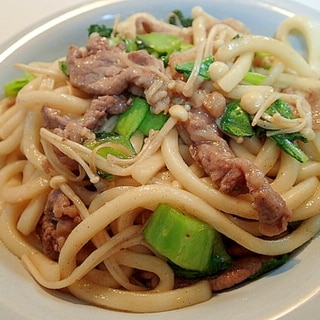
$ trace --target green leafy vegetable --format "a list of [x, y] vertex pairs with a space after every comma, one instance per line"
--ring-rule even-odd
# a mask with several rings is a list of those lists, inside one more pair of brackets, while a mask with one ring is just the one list
[[97, 171], [98, 176], [101, 177], [101, 178], [111, 182], [113, 180], [114, 176], [112, 174], [108, 173], [105, 172], [99, 169]]
[[146, 242], [150, 244], [156, 251], [168, 259], [176, 272], [187, 277], [193, 277], [200, 274], [202, 275], [215, 273], [225, 268], [231, 263], [231, 259], [225, 250], [219, 233], [209, 225], [166, 204], [160, 203], [147, 223], [143, 231]]
[[117, 133], [128, 138], [130, 138], [137, 130], [141, 132], [146, 136], [148, 136], [151, 129], [156, 130], [160, 130], [167, 120], [169, 115], [163, 113], [155, 114], [150, 110], [150, 106], [146, 100], [142, 98], [138, 97], [134, 97], [130, 106], [124, 113], [120, 114], [115, 127], [114, 130]]
[[253, 275], [249, 278], [252, 280], [256, 279], [262, 275], [279, 267], [287, 262], [289, 258], [289, 254], [285, 254], [278, 257], [275, 257], [263, 263], [260, 269]]
[[[208, 73], [210, 65], [214, 62], [214, 57], [212, 56], [211, 56], [204, 58], [201, 62], [198, 75], [202, 77], [207, 80], [209, 80], [210, 79], [209, 72]], [[189, 61], [191, 62], [186, 62], [176, 65], [175, 70], [178, 72], [184, 73], [184, 75], [188, 78], [191, 74], [193, 70], [195, 64], [194, 61]]]
[[164, 65], [167, 65], [169, 57], [173, 52], [178, 51], [184, 51], [189, 49], [192, 45], [184, 42], [180, 37], [170, 34], [163, 33], [159, 32], [152, 32], [147, 34], [137, 35], [137, 43], [138, 49], [145, 49], [151, 54], [157, 57], [164, 62]]
[[233, 40], [235, 40], [241, 38], [240, 34], [236, 34], [232, 39]]
[[278, 146], [280, 148], [289, 155], [297, 160], [302, 163], [305, 163], [309, 159], [308, 157], [298, 145], [295, 141], [299, 140], [303, 142], [307, 142], [307, 140], [305, 136], [299, 133], [290, 133], [288, 134], [282, 134], [272, 135], [268, 138], [271, 138]]
[[156, 130], [160, 130], [163, 126], [169, 117], [169, 115], [167, 114], [162, 113], [156, 114], [152, 113], [150, 109], [149, 109], [140, 125], [139, 124], [138, 130], [142, 132], [145, 136], [149, 136], [149, 132], [151, 129]]
[[[285, 152], [300, 162], [303, 163], [307, 161], [308, 157], [298, 145], [298, 144], [294, 142], [298, 140], [303, 142], [307, 142], [307, 138], [302, 134], [298, 132], [293, 133], [289, 133], [270, 135], [270, 138]], [[266, 111], [267, 114], [272, 115], [278, 113], [285, 118], [290, 119], [294, 119], [295, 117], [293, 112], [291, 108], [288, 103], [281, 99], [277, 99]]]
[[271, 54], [267, 52], [263, 52], [260, 51], [256, 52], [255, 51], [255, 56], [258, 57], [264, 58], [265, 57], [271, 57]]
[[119, 134], [128, 138], [130, 138], [133, 134], [138, 128], [142, 122], [144, 118], [150, 109], [150, 106], [144, 98], [134, 97], [130, 106], [124, 113], [120, 114], [114, 131]]
[[266, 76], [262, 74], [255, 72], [250, 71], [248, 72], [247, 72], [243, 79], [243, 81], [249, 83], [253, 85], [260, 85], [265, 80]]
[[59, 67], [61, 71], [62, 71], [65, 76], [69, 76], [69, 70], [68, 72], [67, 62], [65, 61], [59, 61]]
[[137, 35], [137, 40], [138, 40], [143, 44], [143, 48], [146, 48], [150, 53], [155, 54], [159, 56], [166, 54], [169, 54], [175, 51], [179, 50], [183, 42], [181, 38], [177, 36], [169, 34], [158, 32], [152, 32], [145, 34]]
[[100, 156], [105, 157], [110, 154], [120, 158], [130, 158], [130, 156], [134, 155], [135, 151], [128, 138], [113, 132], [107, 132], [104, 131], [95, 133], [96, 137], [94, 141], [86, 143], [85, 146], [92, 150], [99, 146], [103, 144], [108, 144], [100, 148], [97, 152]]
[[267, 108], [265, 112], [270, 115], [274, 115], [274, 114], [278, 113], [282, 116], [288, 119], [294, 119], [295, 117], [293, 112], [291, 108], [288, 103], [281, 99], [277, 99], [272, 105]]
[[137, 51], [138, 50], [138, 46], [136, 41], [134, 40], [136, 39], [122, 39], [122, 41], [123, 41], [125, 45], [126, 51], [127, 52]]
[[87, 30], [88, 30], [88, 36], [89, 36], [93, 33], [97, 33], [102, 37], [110, 38], [113, 31], [113, 28], [106, 27], [106, 25], [102, 24], [93, 24], [89, 26]]
[[227, 104], [225, 111], [221, 118], [219, 122], [220, 128], [227, 134], [239, 137], [250, 137], [254, 135], [254, 132], [249, 114], [244, 111], [240, 106], [240, 101], [235, 101]]
[[22, 88], [32, 80], [34, 79], [34, 76], [31, 74], [27, 72], [25, 72], [23, 77], [17, 78], [9, 82], [4, 85], [4, 90], [5, 96], [10, 97], [15, 97]]
[[122, 42], [125, 44], [126, 52], [130, 52], [138, 50], [138, 46], [136, 40], [134, 39], [128, 39], [115, 36], [112, 36], [113, 30], [114, 29], [106, 26], [107, 25], [101, 24], [93, 24], [88, 27], [88, 36], [89, 36], [93, 33], [98, 33], [101, 37], [105, 37], [109, 39], [109, 44], [112, 45], [116, 45]]
[[169, 18], [169, 23], [175, 25], [180, 25], [183, 27], [191, 27], [193, 22], [193, 18], [189, 17], [184, 17], [184, 14], [180, 11], [182, 10], [175, 9], [177, 10], [173, 10], [172, 13]]
[[210, 263], [210, 265], [208, 269], [204, 271], [200, 271], [190, 270], [182, 268], [170, 261], [169, 260], [169, 264], [172, 268], [174, 272], [177, 276], [190, 279], [214, 275], [215, 274], [226, 269], [231, 266], [233, 262], [232, 259], [226, 250], [224, 244], [221, 234], [215, 231], [214, 236], [213, 244], [214, 242]]
[[[258, 127], [254, 130], [251, 124], [251, 119], [248, 113], [245, 112], [241, 107], [239, 101], [235, 101], [228, 104], [223, 115], [217, 122], [222, 131], [229, 135], [240, 137], [250, 137], [254, 135], [259, 137], [266, 136], [273, 140], [277, 145], [280, 148], [285, 152], [300, 162], [303, 163], [307, 161], [308, 157], [295, 141], [307, 142], [307, 138], [302, 134], [298, 132], [279, 134], [272, 134], [272, 131]], [[270, 115], [279, 114], [285, 118], [290, 119], [294, 119], [295, 117], [290, 105], [281, 99], [277, 99], [265, 112]]]

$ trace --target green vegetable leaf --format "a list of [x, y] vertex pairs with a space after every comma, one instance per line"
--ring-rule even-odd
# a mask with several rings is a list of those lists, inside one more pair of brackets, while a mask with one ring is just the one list
[[[285, 152], [300, 162], [305, 163], [309, 158], [298, 145], [298, 144], [294, 142], [298, 140], [303, 142], [307, 142], [307, 138], [302, 134], [298, 132], [293, 133], [283, 134], [270, 135], [270, 137], [277, 145], [280, 148]], [[267, 114], [272, 115], [278, 113], [282, 116], [287, 119], [294, 119], [295, 117], [293, 112], [289, 104], [281, 99], [277, 99], [266, 111]]]
[[102, 37], [110, 38], [113, 31], [113, 28], [106, 27], [106, 25], [102, 24], [93, 24], [89, 26], [87, 30], [88, 32], [88, 36], [89, 36], [93, 33], [97, 33]]
[[59, 61], [59, 67], [62, 72], [65, 76], [69, 76], [69, 70], [68, 72], [67, 62], [65, 61]]
[[299, 140], [304, 142], [308, 142], [305, 136], [299, 133], [290, 133], [288, 134], [280, 134], [272, 135], [268, 138], [271, 138], [277, 145], [281, 149], [292, 157], [299, 161], [299, 162], [304, 163], [309, 159], [308, 157], [298, 145], [298, 144], [293, 141]]
[[111, 143], [107, 146], [101, 147], [96, 153], [105, 158], [110, 154], [120, 158], [130, 158], [130, 155], [134, 155], [136, 153], [128, 138], [113, 132], [107, 132], [104, 131], [100, 132], [95, 132], [96, 140], [85, 143], [86, 147], [92, 150], [99, 146], [106, 143]]
[[279, 267], [287, 262], [289, 258], [289, 254], [285, 254], [278, 257], [275, 257], [263, 263], [260, 269], [253, 275], [249, 278], [252, 280], [256, 279], [262, 275]]
[[4, 85], [4, 90], [5, 96], [10, 97], [15, 97], [22, 88], [32, 80], [34, 79], [34, 76], [28, 72], [25, 72], [23, 77], [17, 78], [9, 82]]
[[138, 128], [142, 122], [146, 115], [150, 109], [150, 106], [145, 99], [138, 97], [134, 97], [130, 106], [124, 113], [120, 114], [114, 130], [115, 132], [128, 138], [130, 138]]
[[183, 27], [191, 27], [193, 22], [193, 18], [189, 17], [184, 17], [184, 14], [180, 11], [182, 10], [175, 9], [177, 10], [173, 10], [172, 13], [169, 18], [169, 23], [175, 25], [180, 25]]
[[125, 45], [126, 51], [127, 52], [137, 51], [138, 50], [138, 46], [135, 40], [133, 39], [122, 39], [122, 41], [123, 41]]
[[[166, 204], [160, 203], [147, 223], [143, 231], [146, 242], [150, 244], [157, 252], [167, 258], [172, 266], [175, 266], [174, 270], [179, 273], [180, 272], [184, 273], [184, 270], [191, 270], [191, 276], [197, 274], [208, 274], [212, 272], [218, 272], [221, 268], [225, 268], [226, 262], [231, 259], [224, 249], [219, 233], [209, 225]], [[223, 252], [224, 258], [218, 258]]]
[[277, 99], [271, 106], [267, 108], [265, 112], [270, 115], [274, 115], [274, 114], [278, 113], [282, 116], [287, 119], [294, 119], [295, 117], [291, 108], [288, 103], [281, 99]]
[[152, 113], [150, 109], [149, 109], [143, 120], [138, 128], [138, 130], [142, 132], [145, 136], [149, 136], [149, 132], [151, 129], [154, 130], [160, 130], [163, 126], [169, 117], [169, 115], [162, 112], [163, 113], [156, 114]]
[[249, 83], [253, 85], [259, 85], [265, 80], [266, 76], [262, 74], [254, 72], [248, 71], [250, 72], [247, 72], [243, 79], [243, 81]]
[[179, 37], [174, 35], [158, 32], [153, 32], [145, 34], [137, 35], [137, 39], [140, 43], [140, 48], [146, 48], [150, 53], [155, 54], [159, 56], [167, 54], [170, 54], [175, 51], [179, 50], [183, 42], [183, 40]]
[[[241, 107], [239, 101], [234, 101], [227, 104], [225, 111], [221, 118], [217, 120], [217, 122], [221, 130], [226, 134], [238, 137], [250, 137], [254, 135], [258, 137], [266, 136], [274, 141], [277, 145], [280, 148], [285, 152], [300, 162], [303, 163], [307, 161], [308, 157], [296, 142], [298, 140], [303, 142], [307, 142], [306, 136], [298, 132], [283, 134], [271, 134], [272, 132], [259, 127], [252, 129], [250, 116]], [[289, 104], [278, 98], [265, 112], [271, 116], [277, 113], [288, 119], [294, 119], [295, 117], [293, 112]]]
[[101, 178], [110, 182], [113, 181], [114, 176], [111, 174], [105, 172], [99, 169], [97, 171], [98, 176]]
[[267, 52], [263, 52], [260, 51], [256, 52], [255, 51], [255, 56], [258, 57], [264, 58], [265, 57], [271, 57], [271, 54]]
[[[212, 56], [210, 56], [203, 59], [200, 66], [198, 75], [207, 80], [209, 80], [210, 79], [209, 72], [208, 73], [210, 65], [214, 62], [214, 57]], [[175, 70], [178, 72], [184, 73], [184, 75], [188, 78], [191, 74], [193, 70], [195, 64], [194, 61], [189, 61], [191, 62], [186, 62], [176, 65]]]
[[249, 114], [244, 111], [240, 106], [240, 101], [235, 101], [227, 104], [225, 111], [220, 120], [219, 125], [222, 131], [230, 135], [241, 137], [250, 137], [254, 135], [254, 131], [251, 124], [251, 120]]

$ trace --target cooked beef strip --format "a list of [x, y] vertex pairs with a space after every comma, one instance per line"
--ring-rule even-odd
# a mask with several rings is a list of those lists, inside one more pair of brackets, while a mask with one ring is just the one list
[[78, 211], [73, 203], [58, 189], [54, 189], [49, 193], [44, 212], [38, 226], [38, 233], [40, 237], [44, 254], [53, 260], [58, 261], [59, 253], [66, 239], [71, 232], [81, 220]]
[[[147, 90], [158, 77], [152, 68], [148, 69], [141, 67], [152, 67], [160, 71], [164, 70], [163, 63], [158, 59], [149, 54], [143, 50], [131, 52], [127, 54], [123, 43], [116, 45], [109, 45], [108, 38], [98, 37], [93, 37], [88, 40], [86, 52], [75, 46], [70, 46], [67, 56], [67, 62], [70, 78], [70, 82], [76, 87], [87, 93], [97, 95], [118, 95], [129, 89], [131, 85], [141, 87]], [[125, 63], [128, 58], [129, 64]]]
[[231, 267], [217, 275], [209, 278], [210, 285], [213, 292], [221, 291], [235, 286], [243, 282], [248, 279], [256, 273], [257, 273], [262, 266], [263, 263], [267, 261], [272, 259], [274, 257], [258, 255], [260, 256], [246, 256], [236, 259]]
[[117, 81], [112, 81], [127, 67], [123, 62], [122, 64], [120, 57], [124, 50], [124, 44], [121, 43], [115, 46], [108, 46], [108, 41], [106, 38], [98, 37], [94, 37], [89, 39], [86, 52], [75, 46], [71, 45], [66, 58], [70, 77], [70, 83], [79, 88], [85, 92], [91, 94], [99, 95], [106, 94], [108, 95], [119, 94], [126, 88], [127, 84]]
[[[233, 260], [233, 264], [227, 269], [218, 273], [218, 274], [212, 276], [204, 277], [204, 279], [209, 280], [210, 285], [213, 292], [220, 292], [224, 290], [229, 289], [244, 282], [257, 273], [265, 262], [272, 260], [274, 257], [270, 256], [258, 255], [243, 248], [242, 249], [238, 248], [238, 255], [234, 256], [232, 255]], [[179, 288], [188, 286], [193, 284], [197, 282], [203, 278], [198, 278], [190, 279], [186, 278], [176, 277], [175, 280], [175, 288]]]
[[95, 131], [99, 129], [99, 122], [105, 118], [109, 115], [119, 114], [124, 112], [129, 106], [128, 102], [128, 98], [123, 95], [115, 96], [116, 95], [111, 96], [107, 95], [105, 96], [100, 96], [92, 100], [90, 107], [88, 109], [84, 115], [83, 120], [83, 126], [91, 130]]
[[217, 184], [221, 192], [235, 196], [244, 193], [250, 193], [253, 198], [253, 205], [259, 215], [259, 227], [262, 234], [268, 236], [273, 236], [281, 233], [286, 230], [288, 221], [292, 214], [285, 202], [280, 195], [273, 190], [262, 172], [249, 160], [235, 157], [225, 140], [221, 136], [213, 118], [210, 117], [203, 108], [198, 108], [190, 113], [186, 128], [193, 142], [190, 146], [190, 152], [195, 161], [200, 165], [213, 182]]
[[69, 115], [63, 115], [60, 110], [55, 109], [50, 107], [46, 105], [44, 105], [41, 110], [41, 113], [43, 121], [43, 127], [50, 129], [57, 129], [55, 128], [63, 129], [65, 128], [67, 124], [71, 119]]
[[43, 120], [43, 127], [52, 130], [57, 134], [63, 137], [79, 143], [85, 138], [86, 131], [85, 128], [96, 132], [109, 115], [119, 114], [125, 111], [129, 107], [128, 98], [122, 95], [119, 96], [103, 96], [93, 99], [90, 106], [85, 113], [80, 119], [73, 119], [67, 114], [62, 114], [59, 110], [51, 108], [48, 106], [43, 106], [41, 113]]

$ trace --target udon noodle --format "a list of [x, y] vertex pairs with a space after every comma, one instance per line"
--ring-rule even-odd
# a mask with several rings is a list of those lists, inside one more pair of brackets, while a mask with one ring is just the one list
[[[232, 19], [219, 20], [198, 7], [192, 9], [193, 26], [183, 27], [163, 22], [146, 13], [139, 13], [114, 24], [113, 35], [133, 40], [141, 31], [141, 21], [146, 21], [158, 31], [177, 35], [191, 46], [183, 52], [172, 53], [168, 64], [160, 69], [149, 67], [155, 79], [147, 89], [136, 84], [131, 91], [147, 99], [154, 113], [164, 112], [170, 117], [161, 129], [152, 131], [147, 138], [137, 134], [131, 139], [137, 153], [121, 159], [111, 155], [103, 158], [96, 149], [89, 149], [82, 141], [93, 139], [95, 131], [82, 126], [80, 142], [45, 124], [43, 117], [43, 106], [49, 107], [59, 115], [66, 116], [74, 123], [81, 123], [86, 112], [97, 95], [83, 92], [61, 71], [60, 64], [65, 58], [52, 62], [34, 62], [27, 65], [17, 64], [17, 68], [32, 74], [34, 78], [19, 91], [16, 97], [3, 97], [0, 106], [0, 170], [1, 199], [0, 236], [7, 248], [20, 259], [25, 267], [40, 285], [50, 289], [64, 289], [84, 301], [107, 308], [133, 312], [156, 312], [181, 308], [209, 300], [213, 295], [208, 278], [204, 278], [181, 287], [175, 287], [175, 274], [165, 258], [155, 252], [145, 241], [142, 231], [146, 222], [159, 203], [166, 203], [210, 225], [225, 237], [259, 255], [274, 256], [290, 253], [312, 239], [320, 229], [320, 134], [319, 129], [320, 83], [319, 32], [314, 23], [302, 17], [292, 17], [282, 22], [273, 38], [252, 34], [239, 22]], [[184, 127], [192, 111], [206, 106], [207, 112], [215, 118], [221, 115], [219, 98], [227, 102], [239, 100], [243, 109], [251, 116], [253, 126], [257, 125], [276, 134], [299, 132], [309, 141], [298, 145], [310, 159], [302, 163], [281, 150], [272, 139], [255, 137], [225, 137], [235, 157], [247, 159], [262, 172], [272, 189], [279, 194], [292, 214], [287, 222], [298, 225], [276, 237], [264, 236], [259, 229], [260, 218], [250, 194], [232, 195], [222, 192], [189, 153], [190, 137]], [[52, 190], [57, 190], [67, 199], [62, 210], [70, 210], [67, 214], [74, 224], [72, 232], [55, 244], [56, 260], [43, 253], [38, 229]], [[285, 101], [294, 109], [295, 119], [266, 115], [267, 108], [279, 98]], [[291, 45], [290, 38], [293, 31], [298, 31], [306, 42], [307, 54], [296, 51]], [[189, 78], [178, 76], [173, 64], [180, 62], [195, 61]], [[209, 80], [199, 77], [201, 61], [212, 54], [215, 59], [209, 69]], [[249, 69], [263, 76], [262, 83], [254, 84], [243, 80]], [[121, 57], [123, 63], [146, 71], [148, 67], [135, 64], [124, 52]], [[103, 125], [106, 129], [117, 116], [110, 116]], [[170, 95], [162, 99], [163, 90], [170, 91]], [[107, 173], [113, 178], [101, 177], [100, 171]], [[259, 58], [257, 52], [267, 53], [264, 58]], [[270, 63], [268, 68], [262, 67], [262, 61]]]

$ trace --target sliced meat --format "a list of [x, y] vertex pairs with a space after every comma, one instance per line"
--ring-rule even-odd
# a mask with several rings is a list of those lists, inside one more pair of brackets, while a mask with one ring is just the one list
[[68, 114], [62, 114], [59, 110], [44, 106], [41, 112], [43, 120], [43, 127], [52, 130], [58, 135], [76, 142], [81, 143], [87, 136], [87, 129], [93, 131], [97, 131], [99, 128], [105, 121], [109, 115], [119, 114], [125, 111], [128, 107], [128, 100], [125, 96], [121, 95], [119, 96], [102, 96], [92, 100], [90, 107], [86, 111], [84, 115], [79, 119], [72, 119]]
[[133, 52], [127, 54], [123, 44], [115, 45], [109, 45], [108, 39], [96, 36], [89, 39], [86, 52], [75, 46], [70, 47], [67, 57], [67, 63], [70, 76], [70, 82], [75, 86], [87, 93], [97, 95], [119, 95], [132, 86], [137, 86], [147, 90], [158, 77], [152, 69], [143, 67], [153, 67], [160, 71], [164, 69], [162, 62], [145, 51], [141, 50]]
[[67, 237], [75, 227], [81, 220], [77, 209], [73, 203], [58, 189], [53, 189], [49, 194], [45, 208], [37, 229], [42, 243], [44, 254], [53, 260], [58, 261], [59, 253]]
[[113, 95], [114, 96], [104, 95], [106, 96], [101, 96], [95, 99], [93, 99], [90, 106], [84, 115], [83, 120], [83, 126], [91, 130], [96, 131], [100, 121], [105, 119], [109, 115], [119, 114], [124, 112], [128, 108], [129, 104], [128, 105], [128, 100], [125, 96], [121, 95], [117, 96]]
[[56, 129], [56, 128], [60, 129], [64, 129], [69, 121], [71, 120], [69, 116], [67, 115], [63, 115], [60, 110], [55, 109], [46, 105], [42, 107], [41, 112], [42, 117], [43, 121], [43, 127], [50, 129]]
[[121, 60], [121, 55], [124, 51], [124, 45], [121, 43], [115, 46], [109, 46], [107, 38], [99, 37], [91, 37], [87, 44], [87, 50], [85, 51], [75, 46], [70, 46], [67, 56], [67, 63], [70, 76], [70, 82], [75, 86], [87, 93], [100, 95], [105, 94], [109, 95], [116, 94], [120, 94], [126, 87], [126, 83], [119, 82], [119, 76], [126, 66]]
[[143, 50], [139, 50], [137, 51], [133, 51], [129, 53], [128, 54], [128, 59], [133, 62], [133, 63], [141, 66], [145, 66], [149, 67], [153, 66], [154, 67], [160, 71], [163, 70], [163, 62], [162, 64], [161, 60], [157, 59], [153, 56], [147, 53], [147, 52]]
[[210, 285], [213, 292], [221, 291], [235, 286], [245, 281], [258, 272], [264, 262], [272, 259], [272, 257], [266, 256], [245, 256], [239, 258], [235, 260], [232, 266], [227, 270], [223, 272], [216, 276], [209, 278]]
[[187, 125], [187, 130], [193, 142], [190, 147], [190, 153], [193, 158], [204, 170], [213, 182], [217, 184], [221, 192], [234, 196], [249, 192], [253, 198], [253, 205], [259, 215], [259, 227], [262, 234], [269, 236], [273, 236], [281, 233], [287, 229], [287, 224], [292, 215], [281, 196], [273, 190], [262, 172], [249, 160], [235, 157], [228, 145], [225, 139], [221, 137], [213, 119], [202, 109], [198, 109], [195, 113], [191, 112]]
[[[229, 242], [226, 246], [228, 252], [232, 258], [233, 262], [232, 265], [225, 270], [211, 276], [203, 277], [209, 281], [210, 285], [213, 292], [220, 292], [238, 285], [256, 275], [261, 271], [263, 264], [276, 258], [277, 257], [271, 256], [259, 255], [247, 249], [235, 242]], [[204, 278], [190, 278], [175, 277], [175, 288], [179, 288], [189, 286]]]

